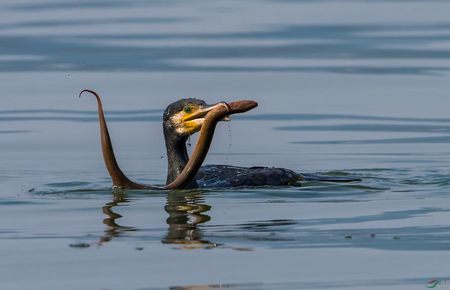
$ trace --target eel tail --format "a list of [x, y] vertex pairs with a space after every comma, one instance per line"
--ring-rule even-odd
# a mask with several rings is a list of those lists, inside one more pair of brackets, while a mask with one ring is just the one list
[[130, 180], [123, 172], [120, 168], [115, 157], [115, 156], [108, 129], [104, 115], [103, 107], [100, 96], [95, 92], [91, 90], [86, 89], [80, 92], [79, 97], [86, 92], [90, 93], [96, 97], [98, 108], [100, 130], [101, 144], [102, 151], [105, 164], [110, 176], [111, 176], [113, 185], [115, 187], [134, 189], [142, 189], [149, 188], [149, 186], [139, 184]]

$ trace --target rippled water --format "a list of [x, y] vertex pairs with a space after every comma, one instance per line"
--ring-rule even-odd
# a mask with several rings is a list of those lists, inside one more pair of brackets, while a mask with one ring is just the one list
[[[423, 289], [432, 278], [440, 281], [442, 287], [450, 278], [450, 207], [448, 203], [450, 184], [450, 79], [450, 1], [147, 1], [3, 0], [0, 4], [0, 174], [0, 277], [2, 289], [257, 289]], [[359, 176], [363, 181], [349, 184], [307, 182], [298, 187], [258, 188], [168, 192], [158, 191], [113, 192], [101, 158], [95, 101], [87, 97], [77, 99], [80, 89], [93, 88], [102, 94], [118, 159], [127, 174], [140, 181], [153, 184], [165, 183], [166, 163], [161, 124], [162, 109], [172, 101], [188, 96], [205, 99], [208, 103], [245, 98], [257, 100], [260, 107], [233, 120], [218, 127], [207, 163], [281, 166], [300, 172]]]

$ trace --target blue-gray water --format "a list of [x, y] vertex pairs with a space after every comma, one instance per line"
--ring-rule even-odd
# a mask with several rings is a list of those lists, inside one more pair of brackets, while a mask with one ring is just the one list
[[[147, 1], [3, 0], [0, 4], [0, 268], [1, 289], [16, 290], [33, 289], [114, 290], [165, 289], [423, 289], [431, 279], [438, 279], [443, 287], [450, 278], [450, 111], [450, 1]], [[153, 184], [164, 184], [167, 165], [161, 127], [162, 110], [171, 102], [186, 96], [201, 98], [209, 103], [247, 98], [259, 101], [259, 108], [219, 125], [207, 162], [248, 166], [259, 165], [286, 167], [301, 172], [360, 176], [363, 182], [344, 184], [308, 182], [299, 187], [216, 190], [181, 192], [112, 192], [100, 151], [95, 100], [89, 97], [77, 98], [80, 89], [91, 88], [102, 94], [118, 159], [127, 174], [140, 181]]]

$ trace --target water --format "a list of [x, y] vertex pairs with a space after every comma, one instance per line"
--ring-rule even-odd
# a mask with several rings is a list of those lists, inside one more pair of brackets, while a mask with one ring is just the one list
[[[449, 109], [450, 27], [447, 1], [72, 1], [3, 0], [0, 4], [0, 179], [2, 190], [0, 197], [0, 277], [2, 289], [216, 289], [423, 289], [431, 279], [450, 280], [450, 207], [448, 203], [450, 183], [450, 120]], [[166, 105], [182, 97], [199, 97], [211, 103], [251, 97], [260, 103], [258, 108], [242, 116], [233, 116], [230, 143], [227, 123], [219, 124], [207, 162], [248, 166], [267, 165], [286, 167], [301, 172], [361, 176], [363, 182], [350, 184], [308, 182], [299, 187], [212, 190], [181, 192], [139, 191], [113, 193], [100, 153], [95, 99], [76, 96], [84, 88], [94, 89], [102, 95], [116, 152], [123, 170], [134, 179], [151, 184], [165, 183], [166, 163], [160, 116]]]

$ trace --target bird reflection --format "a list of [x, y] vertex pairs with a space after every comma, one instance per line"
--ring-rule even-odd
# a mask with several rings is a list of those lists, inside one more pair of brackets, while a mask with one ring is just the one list
[[[167, 194], [166, 204], [164, 208], [169, 216], [166, 220], [168, 227], [167, 233], [164, 237], [161, 242], [167, 244], [175, 244], [180, 245], [183, 249], [206, 248], [214, 248], [218, 245], [203, 238], [203, 233], [197, 226], [207, 222], [212, 218], [204, 212], [211, 210], [211, 206], [205, 204], [201, 191], [172, 191]], [[121, 226], [116, 221], [123, 216], [113, 211], [114, 207], [126, 204], [130, 202], [126, 197], [125, 193], [121, 191], [115, 191], [113, 194], [113, 200], [105, 204], [102, 208], [103, 213], [107, 216], [102, 222], [107, 227], [97, 244], [102, 245], [123, 234], [130, 231], [137, 231], [137, 228], [128, 226]]]
[[168, 232], [162, 243], [183, 245], [181, 247], [187, 249], [198, 248], [212, 248], [218, 245], [203, 238], [203, 234], [198, 225], [208, 222], [212, 218], [204, 212], [208, 212], [212, 207], [206, 204], [205, 204], [201, 191], [173, 191], [168, 193], [165, 209], [169, 216], [166, 221], [168, 225]]

